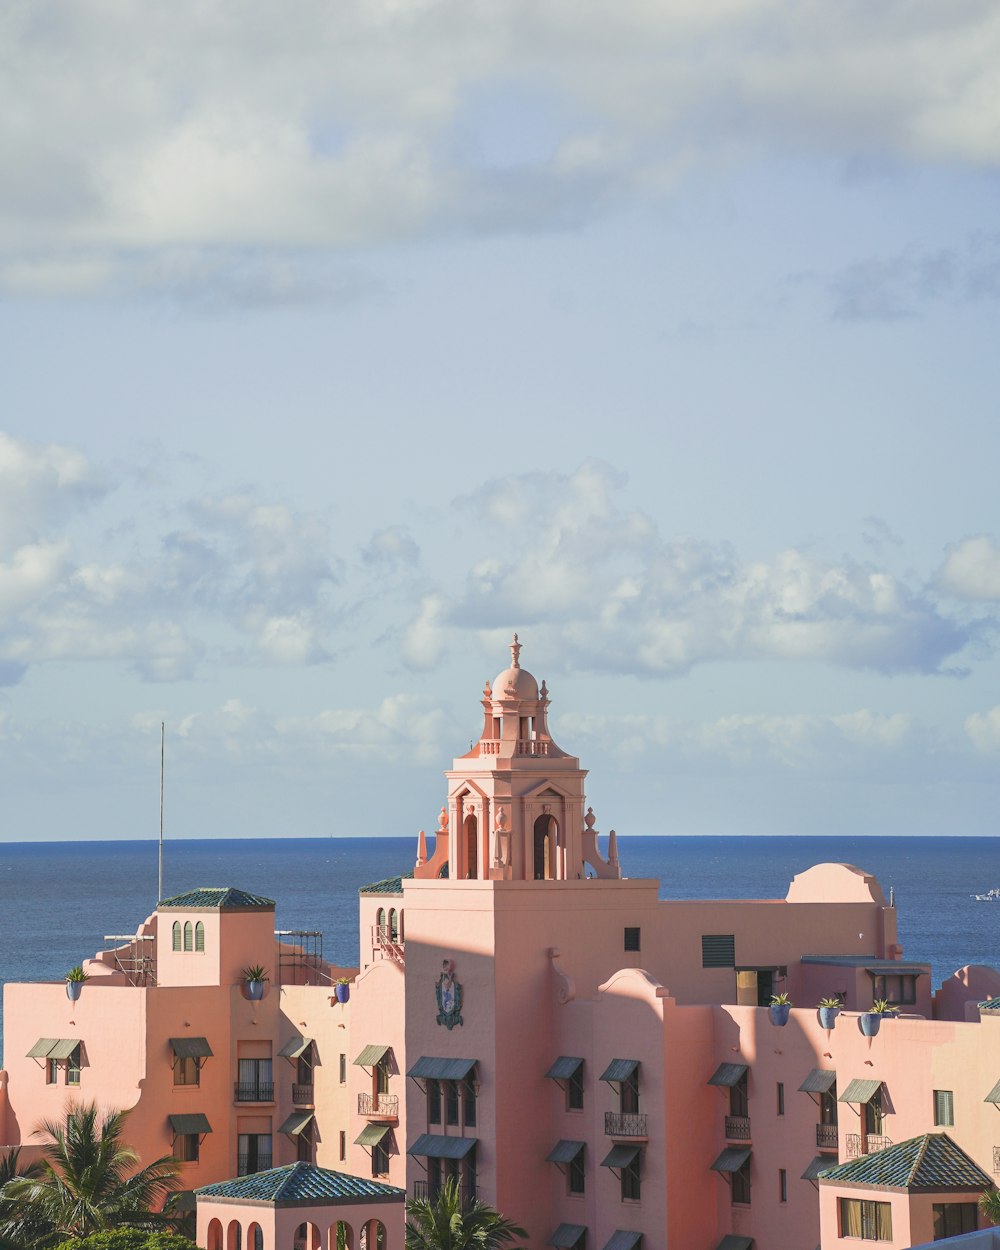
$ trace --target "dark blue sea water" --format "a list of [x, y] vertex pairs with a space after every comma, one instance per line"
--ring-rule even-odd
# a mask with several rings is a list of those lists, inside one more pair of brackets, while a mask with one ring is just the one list
[[[1000, 885], [1000, 838], [780, 837], [623, 837], [618, 841], [623, 871], [630, 877], [660, 877], [662, 898], [783, 897], [792, 875], [818, 862], [850, 862], [875, 873], [886, 890], [894, 885], [906, 957], [932, 962], [935, 984], [965, 963], [1000, 964], [1000, 903], [978, 903], [970, 896]], [[156, 907], [157, 845], [149, 842], [0, 844], [0, 984], [7, 980], [55, 979], [103, 946], [103, 935], [129, 933]], [[236, 886], [277, 899], [277, 928], [323, 930], [325, 957], [345, 965], [359, 961], [357, 891], [360, 885], [412, 868], [416, 847], [414, 838], [283, 839], [178, 841], [167, 845], [165, 857], [165, 895], [200, 886]]]

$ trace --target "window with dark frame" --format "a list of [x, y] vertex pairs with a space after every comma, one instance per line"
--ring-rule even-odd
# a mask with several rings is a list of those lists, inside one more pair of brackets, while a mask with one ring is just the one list
[[875, 1241], [892, 1241], [891, 1203], [885, 1202], [846, 1198], [838, 1198], [838, 1210], [840, 1226], [839, 1234], [840, 1238], [852, 1238]]
[[445, 1110], [445, 1123], [450, 1126], [459, 1126], [459, 1096], [457, 1083], [451, 1079], [441, 1083], [445, 1086], [444, 1092]]
[[936, 1241], [962, 1233], [979, 1231], [977, 1203], [937, 1203], [932, 1206], [934, 1240]]
[[462, 1122], [464, 1127], [475, 1127], [477, 1108], [476, 1104], [477, 1094], [474, 1075], [470, 1072], [461, 1083], [462, 1109]]
[[567, 1173], [567, 1189], [570, 1194], [580, 1195], [585, 1193], [584, 1149], [580, 1149], [569, 1163]]
[[624, 950], [627, 952], [636, 952], [640, 951], [640, 928], [636, 927], [624, 927]]
[[173, 1064], [173, 1083], [175, 1087], [188, 1086], [200, 1086], [200, 1059], [196, 1057], [189, 1057], [175, 1056]]
[[748, 1072], [743, 1072], [735, 1083], [729, 1089], [730, 1117], [748, 1118]]
[[641, 1201], [641, 1161], [642, 1153], [640, 1149], [632, 1161], [621, 1169], [621, 1201]]
[[175, 1158], [181, 1162], [198, 1162], [200, 1153], [200, 1134], [196, 1133], [178, 1134], [174, 1139], [172, 1152]]
[[778, 1117], [783, 1117], [785, 1113], [784, 1083], [778, 1082], [776, 1088], [776, 1113]]
[[933, 1090], [934, 1126], [954, 1126], [954, 1093], [950, 1090]]
[[731, 1205], [751, 1205], [750, 1159], [747, 1159], [738, 1170], [732, 1173], [731, 1194]]
[[582, 1110], [584, 1106], [583, 1064], [580, 1064], [568, 1079], [566, 1085], [566, 1106], [568, 1110]]
[[441, 1123], [442, 1103], [440, 1083], [434, 1079], [428, 1079], [426, 1085], [428, 1108], [428, 1120], [429, 1124], [439, 1125]]
[[66, 1063], [66, 1072], [65, 1083], [68, 1085], [79, 1086], [81, 1082], [81, 1049], [78, 1044], [68, 1057]]
[[787, 1203], [787, 1171], [784, 1169], [779, 1169], [778, 1174], [778, 1185], [779, 1203]]
[[339, 1056], [339, 1083], [343, 1085], [347, 1083], [347, 1059], [346, 1054], [342, 1053]]
[[904, 974], [902, 975], [881, 975], [873, 977], [873, 999], [883, 999], [895, 1005], [911, 1005], [917, 1002], [916, 986], [917, 978], [915, 974]]
[[620, 1082], [620, 1112], [624, 1115], [639, 1113], [639, 1082], [638, 1069], [636, 1068]]
[[339, 1134], [339, 1161], [346, 1161], [347, 1149], [346, 1151], [347, 1142], [346, 1140], [347, 1136], [346, 1131], [341, 1130]]
[[53, 1085], [58, 1083], [58, 1061], [50, 1058], [46, 1060], [46, 1084]]
[[863, 1106], [863, 1127], [865, 1135], [882, 1135], [884, 1117], [882, 1091], [880, 1087]]
[[383, 1143], [385, 1139], [381, 1142], [375, 1143], [372, 1148], [372, 1177], [386, 1176], [389, 1172], [389, 1158], [388, 1151]]

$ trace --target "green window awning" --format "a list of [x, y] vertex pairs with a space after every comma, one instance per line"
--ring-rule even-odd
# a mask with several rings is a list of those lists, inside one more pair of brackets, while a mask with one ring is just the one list
[[599, 1079], [609, 1083], [619, 1083], [628, 1079], [639, 1068], [639, 1061], [632, 1059], [613, 1059]]
[[353, 1062], [354, 1066], [371, 1067], [376, 1066], [391, 1049], [390, 1045], [376, 1044], [366, 1046]]
[[463, 1160], [475, 1147], [477, 1143], [476, 1139], [430, 1134], [421, 1134], [406, 1153], [410, 1155], [425, 1157]]
[[753, 1246], [753, 1238], [744, 1236], [729, 1234], [722, 1239], [715, 1250], [752, 1250]]
[[641, 1150], [640, 1146], [625, 1144], [616, 1144], [602, 1162], [601, 1166], [616, 1169], [627, 1167], [639, 1157]]
[[877, 1080], [865, 1079], [853, 1079], [843, 1093], [837, 1099], [846, 1103], [867, 1104], [880, 1089], [883, 1082]]
[[355, 1140], [354, 1144], [369, 1147], [377, 1146], [391, 1131], [391, 1126], [376, 1123], [366, 1125]]
[[825, 1170], [838, 1165], [835, 1156], [817, 1156], [810, 1163], [802, 1174], [801, 1179], [812, 1181], [818, 1179], [820, 1173]]
[[177, 1058], [203, 1058], [212, 1057], [213, 1053], [207, 1040], [203, 1037], [187, 1037], [183, 1038], [169, 1038], [169, 1043], [174, 1053]]
[[47, 1058], [58, 1060], [63, 1060], [67, 1059], [77, 1050], [80, 1045], [80, 1039], [76, 1038], [58, 1039], [48, 1053]]
[[279, 1132], [293, 1138], [304, 1132], [314, 1117], [312, 1112], [294, 1112], [286, 1118], [279, 1128]]
[[295, 1036], [288, 1041], [278, 1052], [279, 1056], [292, 1060], [296, 1060], [302, 1056], [309, 1048], [313, 1044], [312, 1039], [300, 1036]]
[[706, 1084], [710, 1085], [730, 1088], [737, 1085], [749, 1070], [749, 1066], [745, 1064], [723, 1063], [716, 1070]]
[[561, 1164], [567, 1164], [576, 1158], [585, 1147], [585, 1143], [580, 1141], [560, 1140], [546, 1157], [546, 1161]]
[[991, 1103], [995, 1105], [1000, 1105], [1000, 1081], [998, 1081], [989, 1094], [985, 1097], [984, 1102]]
[[407, 1076], [419, 1079], [435, 1079], [464, 1080], [476, 1065], [476, 1059], [455, 1059], [423, 1056], [419, 1059], [408, 1072]]
[[751, 1150], [747, 1148], [727, 1147], [721, 1153], [715, 1161], [710, 1165], [711, 1169], [721, 1173], [736, 1173], [751, 1158]]
[[44, 1058], [48, 1057], [51, 1050], [56, 1044], [58, 1039], [46, 1038], [41, 1038], [36, 1041], [25, 1057], [34, 1058]]
[[169, 1121], [174, 1134], [180, 1136], [196, 1134], [200, 1135], [212, 1132], [211, 1126], [206, 1116], [199, 1113], [192, 1113], [188, 1114], [178, 1114], [169, 1116]]
[[800, 1092], [815, 1093], [828, 1093], [836, 1083], [836, 1072], [831, 1070], [813, 1069], [798, 1088]]
[[549, 1239], [547, 1244], [562, 1250], [573, 1250], [587, 1230], [585, 1226], [563, 1223], [558, 1226]]
[[572, 1078], [584, 1063], [584, 1058], [560, 1056], [545, 1074], [547, 1078], [559, 1080], [567, 1080]]
[[626, 1230], [617, 1230], [606, 1244], [603, 1250], [634, 1250], [641, 1245], [642, 1233]]

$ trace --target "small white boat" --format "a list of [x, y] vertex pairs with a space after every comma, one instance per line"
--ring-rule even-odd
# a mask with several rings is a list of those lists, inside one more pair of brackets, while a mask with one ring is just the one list
[[972, 897], [977, 901], [1000, 901], [1000, 888], [992, 888], [984, 894], [974, 894]]

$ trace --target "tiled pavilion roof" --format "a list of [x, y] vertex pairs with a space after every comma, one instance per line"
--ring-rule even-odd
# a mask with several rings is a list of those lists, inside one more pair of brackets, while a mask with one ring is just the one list
[[405, 1191], [397, 1187], [320, 1167], [302, 1161], [202, 1187], [195, 1191], [199, 1198], [221, 1197], [235, 1199], [279, 1203], [302, 1202], [324, 1202], [401, 1201], [405, 1199]]
[[946, 1189], [981, 1190], [992, 1187], [993, 1181], [946, 1133], [928, 1133], [877, 1152], [828, 1169], [818, 1179], [827, 1183], [876, 1185], [888, 1188], [915, 1190], [925, 1189], [934, 1190]]
[[275, 900], [254, 894], [232, 887], [202, 887], [162, 900], [158, 904], [158, 908], [202, 908], [224, 910], [255, 909], [276, 908]]
[[402, 895], [403, 891], [402, 883], [404, 879], [413, 879], [413, 871], [401, 875], [380, 880], [363, 886], [359, 888], [359, 894], [389, 894]]

